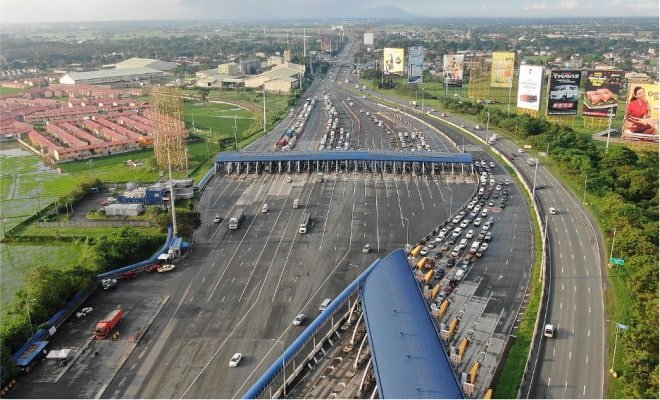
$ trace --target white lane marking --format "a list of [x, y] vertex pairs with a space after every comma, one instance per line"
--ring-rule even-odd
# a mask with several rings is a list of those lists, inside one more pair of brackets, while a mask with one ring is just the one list
[[589, 355], [588, 354], [586, 355], [585, 364], [588, 364], [589, 359]]
[[563, 253], [560, 253], [560, 258], [563, 258]]
[[565, 385], [565, 392], [567, 389], [567, 383], [568, 383], [566, 380]]
[[590, 287], [588, 287], [588, 292], [590, 295]]
[[588, 329], [588, 331], [587, 336], [590, 337], [590, 329]]
[[591, 306], [588, 307], [588, 312], [591, 313]]
[[574, 285], [574, 292], [577, 292], [577, 287], [578, 286]]
[[563, 303], [560, 302], [560, 311], [562, 309]]
[[586, 391], [586, 385], [584, 385], [583, 388], [583, 395], [585, 395]]
[[550, 384], [550, 377], [548, 377], [547, 384], [548, 387]]
[[573, 351], [569, 352], [569, 362], [572, 358], [572, 352]]
[[562, 292], [564, 289], [564, 285], [562, 282], [561, 288]]
[[553, 357], [555, 357], [556, 350], [557, 349], [553, 347]]

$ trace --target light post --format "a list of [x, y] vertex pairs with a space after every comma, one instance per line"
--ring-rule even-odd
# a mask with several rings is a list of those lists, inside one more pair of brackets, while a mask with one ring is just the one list
[[[616, 322], [614, 322], [615, 326], [615, 343], [611, 367], [609, 371], [611, 375], [615, 378], [618, 377], [618, 373], [614, 370], [614, 366], [616, 354], [618, 339], [618, 334], [619, 330], [624, 331], [624, 332], [628, 330], [629, 326]], [[605, 320], [608, 322], [612, 322], [614, 321]]]
[[489, 126], [490, 112], [487, 112], [487, 117], [486, 134], [486, 142], [488, 142], [489, 132]]
[[538, 159], [536, 159], [534, 173], [533, 186], [532, 197], [532, 201], [536, 200], [535, 199], [536, 182], [538, 165]]
[[616, 115], [611, 111], [613, 110], [610, 110], [607, 115], [608, 117], [608, 127], [607, 134], [606, 151], [606, 155], [608, 152], [610, 140], [611, 132], [612, 118]]
[[450, 210], [449, 214], [450, 216], [452, 215], [453, 203], [453, 191], [449, 186], [448, 189], [450, 192]]
[[282, 359], [283, 379], [283, 397], [286, 398], [286, 371], [285, 367], [284, 350], [284, 343], [282, 340], [276, 339], [271, 339], [271, 340], [281, 344], [282, 346], [282, 353], [281, 357]]
[[583, 198], [583, 204], [586, 205], [586, 197], [587, 181], [587, 177], [585, 177], [584, 185]]
[[617, 232], [617, 231], [615, 227], [613, 234], [611, 249], [608, 264], [610, 267], [611, 268], [613, 264], [611, 262], [611, 258], [612, 260], [614, 246], [615, 244], [615, 240]]
[[26, 309], [29, 323], [30, 327], [30, 335], [34, 334], [34, 331], [31, 319], [29, 304], [30, 302], [34, 302], [37, 300], [35, 299], [26, 299], [25, 304], [26, 302]]
[[409, 219], [405, 217], [403, 217], [401, 218], [406, 220], [406, 248], [408, 248], [410, 247], [409, 240]]

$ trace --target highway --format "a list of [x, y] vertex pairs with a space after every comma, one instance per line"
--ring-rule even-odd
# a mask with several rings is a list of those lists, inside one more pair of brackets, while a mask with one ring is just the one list
[[[542, 361], [535, 373], [535, 383], [529, 398], [602, 398], [606, 371], [606, 325], [604, 309], [603, 288], [605, 281], [602, 238], [597, 234], [595, 224], [577, 196], [564, 187], [544, 166], [542, 157], [536, 173], [536, 182], [545, 184], [545, 188], [536, 190], [534, 194], [548, 218], [548, 245], [550, 266], [550, 294], [547, 315], [543, 315], [544, 321], [557, 327], [557, 336], [553, 339], [545, 339], [540, 356]], [[534, 167], [526, 164], [527, 154], [518, 152], [519, 146], [506, 139], [500, 139], [493, 146], [508, 155], [516, 155], [513, 161], [531, 188], [534, 182]], [[474, 130], [471, 123], [458, 117], [451, 115], [443, 119], [460, 126], [485, 139], [488, 133], [484, 130]], [[441, 130], [458, 141], [459, 130], [446, 125]], [[378, 93], [378, 96], [405, 106], [405, 101]], [[558, 209], [558, 215], [550, 215], [548, 211], [551, 206]]]

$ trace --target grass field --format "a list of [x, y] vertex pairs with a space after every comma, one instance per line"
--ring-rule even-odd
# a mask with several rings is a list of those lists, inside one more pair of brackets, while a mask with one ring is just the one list
[[[57, 269], [64, 268], [69, 266], [77, 261], [82, 250], [82, 246], [74, 243], [59, 243], [56, 245], [41, 245], [37, 246], [18, 244], [0, 244], [0, 284], [0, 300], [4, 305], [8, 305], [13, 299], [15, 291], [21, 287], [23, 283], [23, 277], [27, 271], [39, 265], [47, 265], [52, 268]], [[0, 307], [1, 310], [7, 307]]]
[[4, 87], [0, 87], [0, 96], [11, 94], [19, 93], [25, 90], [23, 89], [12, 88]]
[[224, 103], [197, 103], [187, 102], [185, 106], [185, 111], [184, 116], [186, 125], [189, 129], [194, 127], [195, 132], [204, 131], [210, 131], [217, 137], [226, 137], [233, 136], [235, 123], [239, 135], [254, 123], [254, 115], [248, 110]]

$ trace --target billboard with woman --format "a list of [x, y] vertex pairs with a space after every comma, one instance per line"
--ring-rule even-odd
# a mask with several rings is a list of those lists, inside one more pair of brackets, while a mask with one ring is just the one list
[[629, 87], [628, 100], [622, 133], [624, 139], [629, 140], [654, 141], [659, 142], [660, 120], [660, 111], [659, 88], [658, 83], [652, 84], [630, 82]]

